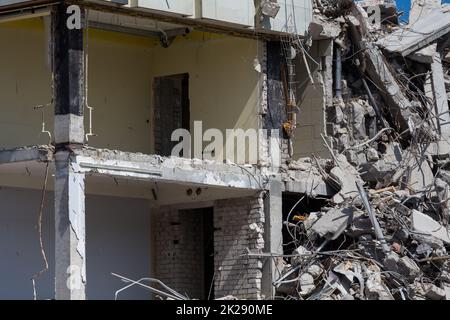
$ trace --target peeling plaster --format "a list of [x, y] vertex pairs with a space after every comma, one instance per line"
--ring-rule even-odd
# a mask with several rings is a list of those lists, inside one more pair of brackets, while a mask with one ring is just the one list
[[86, 283], [86, 262], [85, 241], [86, 237], [85, 224], [85, 203], [84, 199], [85, 195], [84, 174], [75, 172], [72, 163], [69, 168], [70, 172], [69, 177], [72, 181], [68, 180], [69, 186], [69, 193], [68, 197], [69, 205], [69, 219], [72, 230], [78, 241], [77, 246], [77, 251], [82, 261], [82, 270], [81, 274], [83, 283]]

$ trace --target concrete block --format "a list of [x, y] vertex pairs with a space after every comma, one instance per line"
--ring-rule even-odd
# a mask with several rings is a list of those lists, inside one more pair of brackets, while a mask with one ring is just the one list
[[436, 286], [437, 285], [427, 283], [423, 285], [423, 289], [427, 298], [433, 300], [445, 300], [446, 298], [446, 291]]
[[312, 225], [311, 230], [320, 236], [328, 239], [333, 240], [340, 236], [352, 221], [353, 217], [353, 209], [351, 208], [338, 209], [334, 208], [329, 211], [320, 217], [315, 224]]
[[434, 237], [441, 240], [446, 243], [450, 244], [449, 230], [430, 217], [416, 210], [412, 210], [412, 225], [414, 230], [420, 233]]

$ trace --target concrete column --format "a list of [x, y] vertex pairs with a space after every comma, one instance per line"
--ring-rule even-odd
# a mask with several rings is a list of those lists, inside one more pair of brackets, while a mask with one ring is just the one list
[[74, 172], [71, 163], [69, 151], [60, 151], [55, 154], [55, 263], [55, 298], [58, 300], [84, 300], [86, 297], [86, 265], [85, 242], [85, 205], [84, 182], [84, 174]]
[[[85, 101], [85, 73], [83, 33], [83, 26], [85, 26], [85, 15], [83, 10], [77, 11], [71, 11], [63, 2], [54, 7], [52, 14], [52, 42], [55, 112], [54, 133], [54, 141], [56, 145], [60, 144], [62, 145], [71, 143], [76, 144], [84, 144], [84, 131], [83, 116]], [[80, 29], [76, 29], [76, 21], [78, 14], [80, 21]], [[68, 24], [72, 29], [69, 29]]]
[[[265, 239], [265, 252], [275, 254], [283, 254], [283, 244], [282, 229], [283, 225], [282, 206], [282, 182], [277, 180], [272, 180], [270, 183], [270, 187], [269, 194], [266, 196], [264, 204], [265, 216], [265, 229], [264, 233]], [[281, 276], [277, 269], [277, 260], [282, 258], [266, 258], [263, 267], [262, 289], [262, 293], [267, 298], [273, 298], [275, 293], [275, 287], [271, 284]]]
[[78, 6], [72, 6], [69, 10], [65, 2], [55, 6], [52, 12], [52, 24], [51, 31], [55, 111], [54, 129], [55, 159], [55, 298], [63, 300], [82, 300], [86, 298], [85, 213], [84, 184], [84, 174], [76, 173], [73, 169], [71, 162], [72, 150], [81, 147], [84, 143], [83, 111], [85, 102], [85, 81], [83, 35], [83, 28], [77, 28], [77, 18], [80, 27], [84, 26], [84, 13]]

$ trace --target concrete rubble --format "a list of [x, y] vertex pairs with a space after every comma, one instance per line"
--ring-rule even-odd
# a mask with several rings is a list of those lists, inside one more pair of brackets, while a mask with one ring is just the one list
[[[449, 210], [450, 162], [449, 135], [450, 59], [450, 6], [433, 0], [412, 2], [410, 25], [401, 24], [398, 19], [384, 19], [376, 26], [370, 24], [368, 12], [356, 1], [315, 0], [314, 20], [309, 29], [311, 38], [324, 39], [328, 36], [334, 40], [333, 78], [333, 100], [326, 105], [326, 144], [330, 154], [330, 160], [319, 159], [315, 156], [294, 161], [289, 165], [289, 176], [294, 177], [294, 172], [307, 171], [321, 178], [333, 192], [317, 212], [304, 212], [304, 206], [292, 207], [284, 223], [290, 249], [285, 249], [283, 266], [278, 279], [273, 283], [279, 299], [321, 300], [450, 300], [450, 214]], [[310, 199], [315, 197], [314, 193], [308, 193]]]

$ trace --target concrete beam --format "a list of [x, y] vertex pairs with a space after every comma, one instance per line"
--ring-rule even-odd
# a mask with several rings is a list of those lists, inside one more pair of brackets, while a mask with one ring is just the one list
[[312, 178], [306, 178], [296, 181], [287, 181], [285, 185], [285, 192], [304, 194], [314, 197], [317, 196], [333, 196], [336, 192], [320, 178], [316, 177]]
[[231, 188], [253, 190], [264, 190], [267, 186], [268, 178], [262, 175], [257, 168], [250, 166], [240, 166], [233, 164], [215, 163], [211, 161], [204, 161], [196, 159], [175, 158], [177, 157], [166, 158], [155, 155], [149, 155], [99, 149], [87, 148], [75, 151], [73, 159], [76, 166], [76, 172], [88, 174], [98, 174], [145, 181], [156, 181], [180, 184], [188, 184], [200, 186], [222, 187]]
[[380, 93], [383, 99], [387, 104], [394, 122], [397, 123], [401, 131], [409, 130], [408, 123], [409, 119], [420, 121], [419, 117], [411, 111], [411, 102], [403, 92], [395, 76], [392, 74], [385, 58], [377, 47], [366, 41], [361, 47], [365, 49], [364, 53], [366, 66], [366, 71], [374, 83], [381, 89]]
[[29, 147], [23, 147], [11, 149], [0, 150], [0, 164], [14, 163], [19, 162], [35, 161], [48, 162], [53, 160], [53, 151], [51, 147], [47, 146], [31, 146]]
[[0, 5], [0, 12], [9, 12], [13, 10], [23, 10], [29, 8], [35, 8], [43, 6], [49, 4], [56, 2], [52, 0], [4, 0]]
[[70, 152], [66, 151], [61, 151], [55, 154], [55, 188], [54, 192], [55, 200], [55, 298], [58, 300], [82, 300], [86, 299], [86, 263], [85, 240], [85, 211], [84, 174], [75, 172], [70, 162]]
[[409, 16], [409, 25], [413, 25], [423, 17], [425, 17], [431, 13], [434, 9], [440, 9], [442, 4], [442, 0], [412, 0], [411, 3], [410, 11]]
[[450, 118], [447, 94], [445, 85], [445, 81], [442, 63], [442, 59], [440, 53], [436, 52], [434, 56], [433, 62], [431, 65], [431, 73], [434, 101], [436, 110], [436, 114], [438, 115], [439, 128], [441, 136], [444, 140], [450, 138]]
[[[282, 193], [283, 185], [281, 181], [271, 180], [269, 191], [264, 201], [265, 220], [264, 235], [265, 246], [264, 251], [272, 254], [283, 255], [283, 242], [282, 229], [283, 225], [282, 204]], [[277, 267], [280, 257], [269, 258], [265, 259], [263, 265], [262, 290], [262, 294], [265, 295], [266, 299], [273, 299], [275, 294], [275, 288], [273, 284], [281, 275], [281, 274]]]
[[417, 21], [406, 28], [400, 28], [387, 36], [377, 41], [377, 44], [384, 48], [386, 51], [399, 54], [405, 57], [420, 49], [425, 47], [450, 33], [450, 12], [439, 8], [431, 10]]

